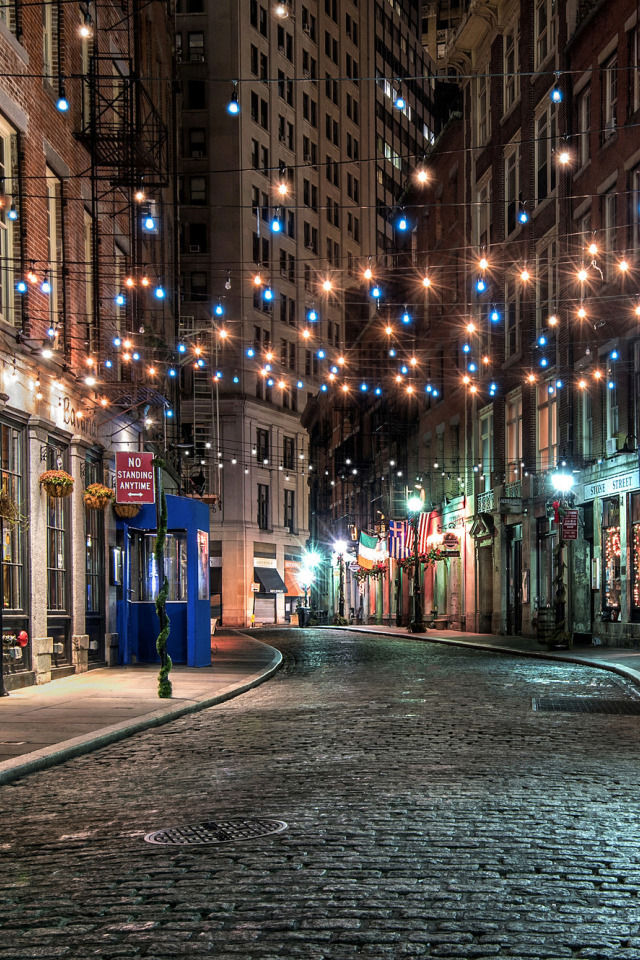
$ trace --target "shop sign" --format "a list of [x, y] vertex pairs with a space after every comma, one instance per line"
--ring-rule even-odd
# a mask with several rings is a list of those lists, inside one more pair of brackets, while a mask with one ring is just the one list
[[260, 584], [252, 581], [251, 586], [251, 591], [257, 593], [260, 591]]
[[116, 451], [116, 504], [155, 504], [155, 495], [153, 457], [153, 453], [132, 453], [125, 451]]
[[626, 492], [640, 488], [640, 471], [636, 470], [631, 472], [607, 478], [589, 483], [583, 485], [583, 501], [591, 500], [597, 497], [605, 497], [613, 494]]
[[277, 567], [277, 558], [270, 558], [254, 557], [253, 565], [257, 568], [276, 569]]
[[518, 514], [523, 512], [523, 501], [521, 497], [500, 497], [499, 504], [500, 513], [514, 513]]
[[562, 519], [562, 540], [577, 540], [578, 536], [578, 510], [574, 509], [567, 509]]

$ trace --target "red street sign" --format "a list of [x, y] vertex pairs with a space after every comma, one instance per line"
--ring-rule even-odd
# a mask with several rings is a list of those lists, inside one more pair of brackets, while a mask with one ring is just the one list
[[116, 451], [116, 504], [155, 504], [154, 470], [152, 464], [153, 458], [153, 453], [134, 453], [123, 451]]
[[567, 540], [577, 540], [578, 536], [578, 509], [567, 509], [562, 519], [562, 539]]

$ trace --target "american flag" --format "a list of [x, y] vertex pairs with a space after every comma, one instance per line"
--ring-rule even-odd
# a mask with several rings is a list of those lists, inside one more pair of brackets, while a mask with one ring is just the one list
[[[429, 513], [424, 512], [419, 514], [418, 533], [418, 553], [426, 553], [428, 548], [427, 543], [427, 537], [429, 518]], [[414, 550], [414, 542], [413, 531], [411, 525], [407, 523], [408, 530], [407, 533], [407, 543], [409, 554], [413, 554]]]

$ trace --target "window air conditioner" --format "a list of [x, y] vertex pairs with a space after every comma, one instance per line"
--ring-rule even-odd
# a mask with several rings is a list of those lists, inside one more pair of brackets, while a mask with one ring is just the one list
[[617, 453], [617, 437], [611, 437], [606, 440], [606, 452], [607, 456], [611, 456]]
[[196, 244], [192, 244], [189, 248], [190, 253], [199, 253], [200, 251], [200, 245]]

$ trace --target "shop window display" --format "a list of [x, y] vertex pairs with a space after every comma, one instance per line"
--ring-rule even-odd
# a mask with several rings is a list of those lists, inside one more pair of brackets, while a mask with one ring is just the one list
[[621, 615], [621, 551], [620, 528], [620, 505], [619, 498], [615, 497], [603, 501], [602, 539], [603, 559], [603, 582], [602, 586], [603, 608], [603, 619], [615, 621], [619, 620]]

